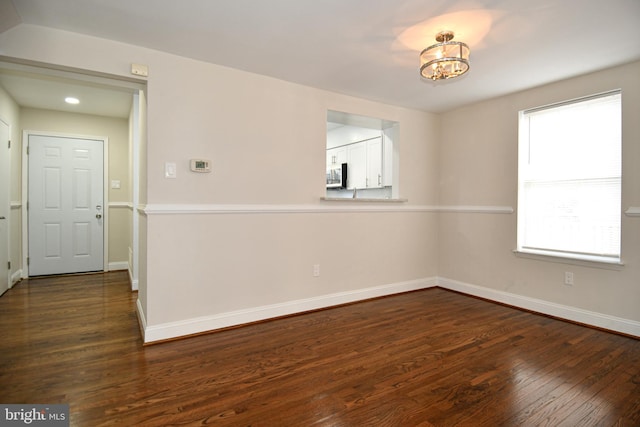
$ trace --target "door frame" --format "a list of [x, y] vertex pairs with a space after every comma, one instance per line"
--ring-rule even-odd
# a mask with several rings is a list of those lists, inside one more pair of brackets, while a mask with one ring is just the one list
[[[6, 219], [7, 231], [7, 241], [3, 243], [0, 239], [0, 244], [6, 245], [7, 257], [7, 261], [11, 263], [11, 229], [12, 231], [11, 222], [12, 209], [11, 196], [12, 189], [11, 180], [11, 174], [12, 152], [10, 148], [7, 151], [7, 162], [8, 166], [6, 172], [9, 178], [6, 183], [7, 199], [5, 200], [0, 200], [3, 205], [6, 203], [7, 213]], [[9, 144], [11, 143], [12, 127], [8, 121], [4, 120], [4, 116], [0, 116], [0, 121], [7, 126], [8, 132]], [[11, 289], [13, 285], [11, 267], [9, 267], [7, 273], [7, 289]], [[4, 149], [1, 145], [0, 149]], [[1, 291], [0, 295], [2, 295]]]
[[29, 278], [29, 266], [28, 261], [29, 247], [28, 200], [28, 183], [29, 169], [28, 152], [29, 138], [31, 135], [83, 139], [99, 140], [103, 142], [103, 246], [103, 271], [108, 271], [109, 210], [109, 202], [108, 198], [109, 192], [109, 177], [108, 158], [109, 160], [108, 137], [103, 136], [83, 135], [56, 132], [27, 130], [23, 130], [22, 141], [22, 198], [23, 202], [22, 211], [22, 259], [23, 273], [22, 278]]

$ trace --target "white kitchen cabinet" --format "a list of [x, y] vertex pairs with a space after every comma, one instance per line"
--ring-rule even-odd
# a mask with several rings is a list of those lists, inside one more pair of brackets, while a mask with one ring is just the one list
[[392, 186], [393, 179], [393, 175], [392, 171], [393, 167], [393, 140], [389, 137], [385, 135], [383, 142], [383, 186], [387, 187]]
[[347, 146], [348, 172], [348, 188], [364, 189], [369, 188], [378, 188], [382, 187], [382, 162], [383, 158], [382, 145], [382, 137], [353, 144]]
[[327, 168], [330, 168], [332, 166], [340, 165], [348, 162], [347, 155], [347, 147], [338, 147], [326, 150], [327, 156]]
[[365, 142], [353, 144], [347, 146], [348, 170], [348, 189], [360, 189], [367, 188], [367, 148]]
[[382, 137], [378, 137], [369, 140], [353, 143], [347, 145], [326, 150], [327, 170], [343, 163], [348, 163], [347, 182], [347, 188], [352, 189], [380, 188], [384, 186], [383, 147], [383, 141]]
[[383, 158], [382, 137], [366, 141], [367, 159], [366, 158], [367, 175], [366, 188], [379, 188], [383, 186], [382, 177], [382, 164]]

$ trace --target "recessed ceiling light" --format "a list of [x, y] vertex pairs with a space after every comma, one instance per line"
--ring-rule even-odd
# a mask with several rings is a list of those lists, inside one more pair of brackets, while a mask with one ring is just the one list
[[79, 104], [79, 99], [74, 97], [66, 97], [65, 100], [66, 103], [71, 104]]

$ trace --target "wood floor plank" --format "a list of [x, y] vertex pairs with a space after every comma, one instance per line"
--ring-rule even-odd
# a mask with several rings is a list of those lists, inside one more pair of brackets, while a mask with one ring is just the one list
[[436, 288], [398, 295], [150, 346], [142, 346], [135, 311], [136, 294], [130, 291], [126, 272], [31, 279], [22, 282], [0, 297], [0, 403], [69, 403], [72, 426], [164, 426], [171, 425], [288, 426], [476, 426], [523, 425], [640, 426], [640, 341], [541, 316]]

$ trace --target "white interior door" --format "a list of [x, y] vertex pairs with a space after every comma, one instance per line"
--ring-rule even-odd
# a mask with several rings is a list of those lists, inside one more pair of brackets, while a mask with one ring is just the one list
[[102, 271], [104, 263], [103, 252], [104, 226], [103, 183], [103, 147], [104, 141], [66, 137], [34, 135], [29, 135], [28, 221], [29, 261], [29, 276], [97, 271]]
[[0, 120], [0, 295], [8, 289], [9, 285], [9, 269], [8, 265], [9, 259], [9, 225], [10, 203], [9, 190], [10, 192], [10, 152], [8, 143], [9, 139], [9, 125]]

